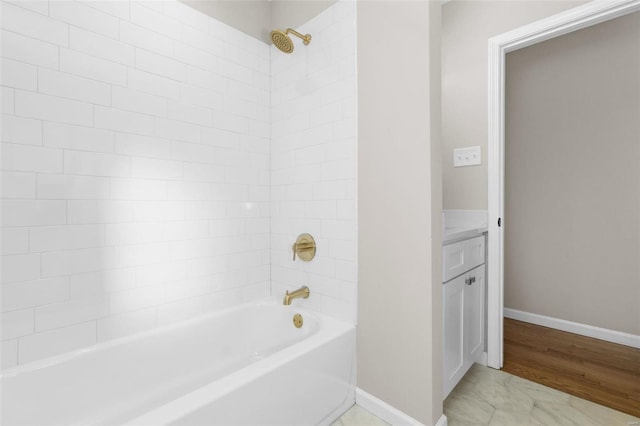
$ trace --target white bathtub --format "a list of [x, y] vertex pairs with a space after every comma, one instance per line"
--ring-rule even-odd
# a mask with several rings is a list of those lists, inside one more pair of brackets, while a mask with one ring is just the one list
[[[302, 425], [329, 424], [354, 403], [355, 327], [302, 309], [272, 301], [245, 305], [172, 326], [98, 345], [89, 349], [41, 361], [5, 371], [1, 378], [1, 425], [21, 425]], [[298, 330], [292, 323], [293, 313], [302, 313], [305, 324]]]

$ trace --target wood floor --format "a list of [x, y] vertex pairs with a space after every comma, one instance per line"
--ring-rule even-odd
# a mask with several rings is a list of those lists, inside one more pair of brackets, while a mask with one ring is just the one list
[[640, 418], [640, 349], [616, 344], [519, 321], [504, 318], [504, 371], [635, 416]]

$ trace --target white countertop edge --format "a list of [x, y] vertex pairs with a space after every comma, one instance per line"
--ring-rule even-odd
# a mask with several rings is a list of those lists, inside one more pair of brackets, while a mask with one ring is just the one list
[[481, 227], [465, 228], [461, 227], [451, 228], [445, 228], [443, 235], [443, 246], [451, 243], [481, 235], [487, 232], [489, 228], [485, 227]]

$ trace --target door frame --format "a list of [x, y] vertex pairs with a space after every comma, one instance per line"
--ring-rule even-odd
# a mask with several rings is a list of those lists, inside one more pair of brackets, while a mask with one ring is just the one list
[[640, 10], [640, 0], [623, 0], [601, 1], [596, 0], [489, 39], [488, 44], [488, 218], [487, 300], [487, 362], [490, 367], [500, 369], [503, 365], [504, 253], [504, 226], [508, 224], [508, 218], [504, 218], [505, 126], [505, 62], [507, 53], [587, 27], [635, 12]]

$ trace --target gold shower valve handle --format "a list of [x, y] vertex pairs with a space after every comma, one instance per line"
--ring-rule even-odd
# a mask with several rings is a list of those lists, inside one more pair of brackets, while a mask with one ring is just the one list
[[311, 235], [307, 233], [303, 233], [298, 236], [295, 243], [292, 246], [293, 256], [293, 260], [296, 261], [296, 254], [299, 259], [305, 261], [309, 261], [313, 259], [315, 255], [316, 251], [316, 244], [314, 239]]

